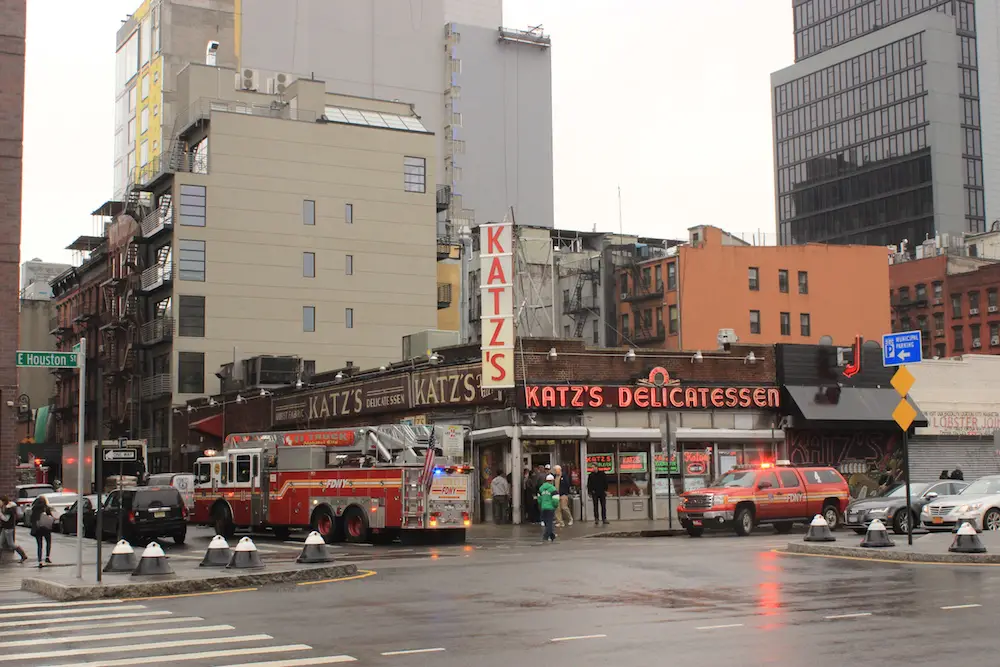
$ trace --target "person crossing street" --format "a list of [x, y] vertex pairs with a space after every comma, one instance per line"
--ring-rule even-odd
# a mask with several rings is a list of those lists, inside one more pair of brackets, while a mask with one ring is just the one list
[[538, 505], [541, 515], [543, 527], [542, 539], [543, 543], [547, 541], [555, 542], [556, 537], [553, 524], [555, 512], [559, 504], [559, 497], [557, 487], [553, 484], [554, 478], [553, 474], [548, 474], [539, 488], [537, 497]]

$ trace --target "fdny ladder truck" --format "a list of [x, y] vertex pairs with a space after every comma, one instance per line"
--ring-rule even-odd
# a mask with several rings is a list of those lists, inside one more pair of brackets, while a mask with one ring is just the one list
[[444, 457], [436, 443], [441, 443], [442, 426], [396, 424], [339, 429], [238, 434], [227, 437], [222, 454], [196, 459], [194, 523], [214, 527], [217, 533], [228, 538], [238, 529], [251, 530], [271, 529], [282, 539], [295, 529], [317, 530], [327, 542], [389, 542], [398, 537], [407, 540], [433, 535], [447, 542], [463, 542], [471, 519], [471, 468]]

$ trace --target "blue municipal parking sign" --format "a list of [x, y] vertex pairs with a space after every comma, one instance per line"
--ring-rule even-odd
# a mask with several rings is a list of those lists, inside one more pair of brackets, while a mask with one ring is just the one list
[[898, 366], [906, 364], [918, 363], [922, 362], [922, 344], [921, 331], [898, 332], [882, 335], [883, 366], [887, 367]]

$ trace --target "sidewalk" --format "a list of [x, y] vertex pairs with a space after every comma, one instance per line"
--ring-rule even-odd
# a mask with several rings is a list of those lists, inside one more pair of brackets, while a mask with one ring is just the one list
[[[577, 521], [571, 526], [556, 529], [557, 537], [564, 539], [611, 537], [658, 537], [683, 534], [683, 530], [677, 521], [673, 522], [672, 530], [667, 519], [653, 521], [649, 520], [615, 521], [607, 525], [596, 525], [591, 521]], [[529, 524], [513, 525], [512, 524], [476, 524], [469, 528], [467, 533], [469, 541], [540, 541], [542, 526]]]

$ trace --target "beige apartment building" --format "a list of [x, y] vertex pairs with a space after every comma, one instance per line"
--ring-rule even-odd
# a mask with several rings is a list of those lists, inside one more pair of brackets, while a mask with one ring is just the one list
[[111, 422], [129, 422], [128, 431], [169, 442], [170, 409], [192, 398], [220, 391], [219, 368], [225, 364], [261, 355], [297, 356], [323, 370], [349, 366], [374, 367], [399, 360], [402, 336], [435, 327], [437, 321], [435, 154], [435, 140], [408, 104], [328, 94], [322, 81], [298, 80], [274, 96], [238, 89], [235, 69], [193, 63], [179, 73], [175, 96], [179, 108], [169, 145], [137, 170], [134, 184], [122, 202], [110, 202], [97, 212], [114, 218], [107, 231], [111, 265], [103, 299], [102, 328], [113, 389]]

